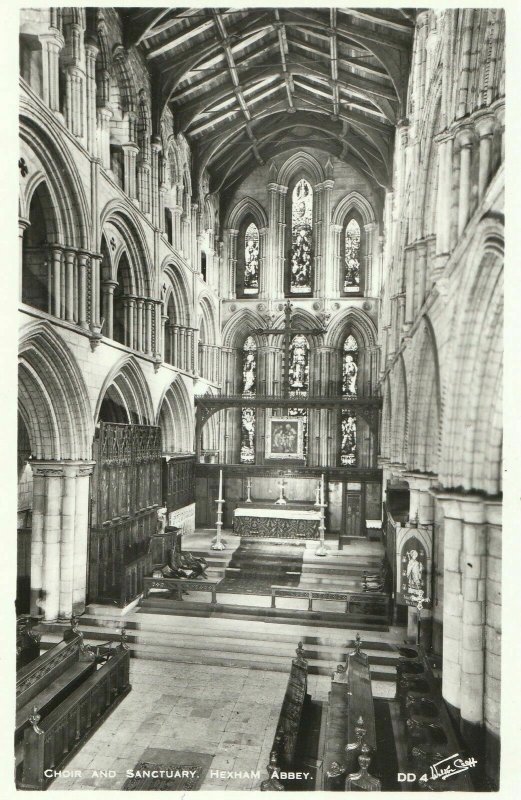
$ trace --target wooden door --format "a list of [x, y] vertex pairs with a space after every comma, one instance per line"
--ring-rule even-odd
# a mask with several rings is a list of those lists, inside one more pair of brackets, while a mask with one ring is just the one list
[[361, 524], [361, 491], [358, 490], [354, 491], [348, 489], [346, 490], [345, 515], [345, 535], [350, 537], [354, 536], [358, 537], [363, 535]]

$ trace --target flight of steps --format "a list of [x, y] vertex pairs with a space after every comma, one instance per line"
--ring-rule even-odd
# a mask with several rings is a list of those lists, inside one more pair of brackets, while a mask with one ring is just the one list
[[[85, 614], [79, 620], [79, 626], [87, 644], [98, 644], [102, 642], [119, 640], [119, 626], [124, 625], [127, 632], [127, 640], [132, 658], [225, 666], [241, 666], [253, 669], [287, 672], [290, 659], [294, 657], [297, 642], [301, 639], [309, 664], [309, 673], [317, 675], [330, 675], [338, 663], [345, 663], [347, 653], [354, 649], [354, 640], [358, 629], [343, 629], [312, 625], [275, 625], [257, 620], [243, 620], [220, 618], [194, 620], [184, 616], [144, 614], [137, 610], [123, 616], [98, 607], [96, 614]], [[395, 681], [398, 639], [395, 645], [379, 640], [380, 635], [362, 637], [362, 648], [369, 656], [372, 680]], [[39, 626], [42, 648], [47, 648], [62, 639], [64, 626], [56, 623]]]

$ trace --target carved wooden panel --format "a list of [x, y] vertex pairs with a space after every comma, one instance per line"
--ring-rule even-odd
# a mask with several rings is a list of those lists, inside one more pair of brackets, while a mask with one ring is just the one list
[[119, 606], [130, 602], [142, 589], [142, 578], [151, 569], [150, 538], [156, 533], [157, 521], [156, 512], [162, 501], [161, 482], [161, 431], [157, 426], [128, 425], [101, 422], [93, 453], [96, 464], [93, 479], [92, 518], [89, 563], [89, 602], [116, 602]]
[[169, 513], [183, 507], [195, 502], [195, 458], [192, 456], [177, 459], [163, 460], [163, 501]]

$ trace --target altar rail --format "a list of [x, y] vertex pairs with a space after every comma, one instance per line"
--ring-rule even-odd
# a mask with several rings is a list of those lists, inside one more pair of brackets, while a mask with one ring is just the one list
[[389, 622], [390, 605], [389, 596], [383, 593], [354, 593], [321, 589], [305, 589], [297, 587], [277, 586], [271, 586], [271, 607], [276, 608], [276, 597], [291, 597], [308, 599], [308, 611], [313, 611], [313, 600], [345, 602], [345, 615], [363, 616], [376, 621]]
[[210, 579], [200, 581], [188, 578], [154, 577], [146, 576], [143, 581], [144, 585], [143, 599], [147, 598], [151, 589], [165, 589], [175, 594], [177, 600], [182, 600], [183, 589], [187, 589], [191, 591], [200, 592], [211, 592], [211, 605], [216, 605], [217, 601], [216, 595], [221, 579], [214, 581]]
[[63, 702], [41, 721], [36, 708], [29, 720], [31, 724], [24, 732], [24, 755], [22, 777], [18, 784], [18, 788], [42, 790], [47, 788], [52, 779], [44, 774], [48, 770], [57, 771], [65, 765], [109, 715], [114, 707], [127, 695], [131, 688], [129, 681], [129, 652], [123, 643], [109, 660], [89, 677]]

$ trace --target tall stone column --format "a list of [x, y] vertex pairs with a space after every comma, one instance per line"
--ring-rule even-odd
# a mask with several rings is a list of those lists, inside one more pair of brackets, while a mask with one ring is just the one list
[[87, 303], [88, 299], [87, 292], [88, 265], [89, 257], [88, 253], [80, 251], [78, 254], [78, 307], [79, 311], [78, 316], [78, 322], [82, 328], [87, 329], [89, 327], [87, 319]]
[[279, 186], [275, 183], [268, 183], [268, 226], [267, 249], [267, 266], [264, 279], [261, 283], [259, 295], [260, 299], [268, 299], [270, 286], [272, 291], [276, 288], [277, 296], [283, 296], [280, 292], [280, 282], [275, 273], [275, 266], [277, 262], [278, 246], [278, 236], [279, 232], [278, 228], [279, 216]]
[[331, 239], [329, 252], [332, 265], [332, 274], [337, 277], [331, 277], [331, 282], [328, 286], [330, 291], [330, 295], [334, 297], [339, 296], [343, 287], [343, 282], [344, 266], [342, 262], [341, 234], [343, 229], [341, 225], [333, 224], [329, 225]]
[[133, 349], [137, 349], [136, 334], [136, 297], [132, 295], [128, 295], [128, 322], [127, 345], [128, 346]]
[[131, 200], [136, 200], [136, 160], [139, 150], [136, 144], [130, 142], [121, 146], [124, 154], [124, 190], [125, 192]]
[[144, 299], [139, 296], [136, 300], [136, 349], [142, 352], [145, 350], [144, 343]]
[[182, 225], [181, 220], [182, 210], [181, 206], [177, 205], [171, 208], [172, 218], [172, 233], [173, 245], [178, 251], [182, 251], [183, 244], [182, 241]]
[[162, 333], [161, 338], [161, 342], [158, 346], [158, 350], [162, 355], [162, 360], [166, 362], [167, 350], [166, 343], [169, 332], [168, 328], [169, 322], [169, 318], [165, 315], [161, 315], [161, 329]]
[[52, 275], [53, 279], [53, 305], [52, 307], [54, 316], [60, 318], [61, 314], [62, 299], [61, 294], [61, 288], [62, 278], [61, 274], [62, 270], [62, 250], [59, 246], [53, 245], [51, 247]]
[[[227, 297], [231, 299], [236, 296], [237, 278], [237, 240], [239, 231], [235, 229], [227, 229], [225, 232], [226, 236], [227, 264]], [[259, 296], [262, 296], [263, 288], [263, 276], [261, 271], [260, 279]], [[266, 276], [264, 276], [264, 281], [266, 280]]]
[[418, 242], [416, 246], [416, 278], [417, 296], [416, 311], [419, 312], [425, 300], [427, 275], [427, 247], [425, 242]]
[[110, 144], [110, 121], [113, 115], [112, 111], [108, 106], [97, 109], [97, 114], [98, 130], [97, 132], [98, 144], [97, 153], [104, 169], [109, 170], [111, 167]]
[[[87, 595], [87, 570], [88, 548], [89, 514], [90, 492], [89, 494], [90, 480], [94, 464], [87, 462], [83, 462], [77, 465], [75, 480], [75, 495], [74, 510], [75, 508], [73, 559], [72, 570], [72, 614], [82, 614], [85, 610]], [[71, 616], [67, 607], [63, 609], [65, 616]]]
[[324, 298], [330, 296], [338, 296], [338, 289], [339, 285], [338, 276], [334, 271], [335, 265], [335, 260], [332, 256], [334, 243], [332, 229], [332, 193], [334, 186], [334, 181], [328, 179], [323, 182], [322, 187], [322, 264], [321, 272], [322, 276], [319, 280], [318, 291], [320, 296]]
[[436, 219], [436, 255], [442, 257], [437, 262], [436, 272], [442, 271], [450, 249], [450, 220], [452, 209], [452, 174], [453, 152], [453, 138], [445, 133], [439, 140], [439, 166]]
[[478, 189], [478, 199], [481, 200], [484, 195], [490, 179], [491, 163], [492, 137], [493, 137], [495, 121], [492, 115], [487, 114], [476, 119], [475, 125], [479, 138], [479, 166]]
[[117, 281], [111, 280], [107, 280], [102, 282], [103, 302], [104, 329], [103, 333], [108, 338], [113, 339], [114, 335], [114, 331], [113, 327], [114, 321], [114, 309], [113, 302], [114, 290], [118, 284]]
[[59, 59], [60, 53], [64, 45], [64, 41], [63, 37], [59, 31], [51, 29], [48, 33], [42, 34], [38, 37], [42, 47], [42, 90], [44, 103], [54, 112], [60, 112], [59, 79]]
[[472, 130], [466, 127], [459, 130], [457, 134], [457, 140], [460, 145], [460, 164], [459, 187], [458, 210], [458, 236], [461, 237], [469, 219], [470, 213], [471, 185], [471, 172], [472, 150], [474, 138]]
[[[102, 258], [100, 254], [92, 253], [89, 259], [90, 281], [90, 287], [88, 286], [89, 300], [87, 304], [88, 310], [90, 304], [90, 327], [92, 332], [98, 335], [101, 329], [100, 289], [101, 279], [101, 262]], [[86, 315], [89, 317], [89, 313]]]
[[72, 250], [65, 250], [65, 302], [66, 320], [70, 322], [74, 322], [74, 275], [76, 259], [76, 253]]
[[154, 307], [154, 301], [150, 298], [145, 298], [145, 347], [144, 349], [147, 355], [152, 355], [153, 353], [152, 330]]
[[96, 58], [99, 51], [97, 46], [93, 42], [89, 41], [85, 46], [86, 84], [86, 141], [87, 149], [91, 155], [96, 155], [96, 126], [97, 122], [96, 99]]
[[159, 137], [155, 137], [151, 144], [151, 186], [150, 190], [152, 223], [157, 229], [163, 229], [163, 221], [159, 214], [159, 165], [161, 150], [161, 143]]

